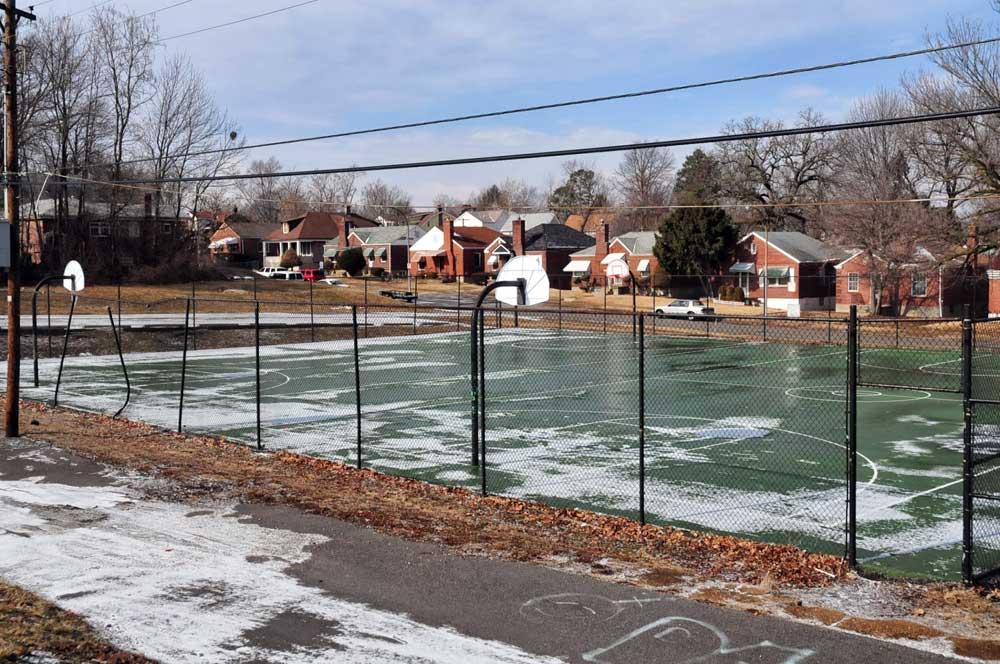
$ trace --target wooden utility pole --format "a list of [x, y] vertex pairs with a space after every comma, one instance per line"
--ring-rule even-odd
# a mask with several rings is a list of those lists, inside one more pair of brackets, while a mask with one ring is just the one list
[[19, 437], [20, 315], [20, 285], [19, 281], [20, 243], [19, 148], [18, 144], [17, 79], [17, 55], [16, 36], [17, 24], [22, 17], [35, 21], [35, 15], [16, 9], [16, 0], [7, 0], [0, 4], [4, 10], [3, 28], [4, 110], [4, 161], [5, 215], [8, 226], [10, 250], [10, 264], [8, 268], [7, 293], [8, 335], [6, 386], [4, 413], [5, 436], [10, 437]]

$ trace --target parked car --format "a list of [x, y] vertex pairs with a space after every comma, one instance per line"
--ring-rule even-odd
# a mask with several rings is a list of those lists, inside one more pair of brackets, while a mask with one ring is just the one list
[[654, 312], [657, 316], [673, 318], [686, 318], [689, 320], [719, 320], [715, 315], [715, 309], [704, 304], [701, 300], [693, 299], [679, 299], [657, 307]]
[[261, 267], [263, 268], [255, 269], [253, 272], [259, 276], [266, 278], [274, 278], [276, 275], [276, 273], [281, 271], [281, 269], [277, 267]]
[[324, 274], [323, 270], [318, 268], [301, 268], [299, 271], [305, 281], [310, 282], [317, 282], [323, 278]]
[[282, 280], [303, 280], [304, 278], [302, 272], [298, 270], [286, 269], [280, 269], [275, 272], [271, 278]]
[[340, 279], [333, 277], [325, 277], [318, 282], [330, 286], [345, 287], [350, 287]]

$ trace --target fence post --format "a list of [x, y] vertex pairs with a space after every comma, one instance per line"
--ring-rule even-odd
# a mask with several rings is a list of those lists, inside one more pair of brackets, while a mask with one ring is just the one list
[[638, 323], [639, 355], [639, 501], [640, 521], [641, 525], [646, 525], [645, 500], [645, 350], [644, 346], [645, 336], [645, 315], [640, 312]]
[[457, 304], [456, 327], [456, 331], [460, 331], [461, 327], [461, 293], [462, 277], [460, 276], [456, 276], [457, 290]]
[[973, 530], [974, 510], [973, 501], [974, 485], [973, 444], [974, 406], [972, 402], [972, 379], [973, 327], [967, 307], [962, 322], [962, 383], [964, 424], [963, 431], [963, 483], [962, 502], [963, 522], [962, 545], [962, 579], [965, 584], [971, 585], [973, 581], [973, 557], [974, 551]]
[[484, 317], [480, 316], [478, 352], [479, 356], [478, 366], [479, 370], [479, 419], [480, 443], [479, 448], [480, 454], [481, 494], [487, 496], [486, 457], [486, 404], [485, 381], [485, 328]]
[[848, 327], [848, 397], [847, 410], [848, 414], [846, 450], [847, 456], [847, 520], [848, 538], [847, 561], [850, 568], [856, 568], [857, 564], [856, 542], [857, 538], [857, 414], [858, 352], [857, 335], [858, 329], [857, 306], [851, 304]]
[[255, 335], [255, 365], [256, 387], [256, 422], [257, 444], [258, 449], [263, 449], [261, 417], [261, 381], [260, 358], [260, 305], [259, 301], [255, 301], [254, 321]]
[[367, 289], [368, 291], [368, 283], [367, 279], [364, 279], [364, 335], [366, 339], [368, 335], [368, 311], [369, 307]]
[[179, 434], [182, 430], [183, 413], [186, 377], [186, 364], [189, 334], [189, 320], [191, 309], [191, 299], [186, 300], [186, 306], [184, 328], [184, 337], [182, 355], [181, 377], [178, 414], [178, 423], [177, 430]]
[[58, 405], [58, 397], [66, 354], [67, 354], [73, 316], [77, 300], [75, 293], [71, 298], [71, 304], [64, 338], [63, 349], [61, 354], [53, 400], [53, 406]]
[[362, 431], [361, 408], [360, 370], [358, 340], [357, 306], [352, 304], [353, 349], [354, 353], [355, 383], [356, 409], [356, 435], [357, 457], [357, 467], [362, 469]]
[[478, 320], [483, 314], [481, 308], [477, 307], [473, 309], [470, 330], [470, 370], [471, 418], [471, 457], [473, 466], [477, 466], [479, 462], [478, 404]]
[[196, 291], [195, 282], [192, 282], [192, 293], [190, 301], [191, 303], [191, 338], [193, 350], [197, 350], [196, 317]]
[[417, 319], [417, 312], [418, 292], [417, 281], [418, 280], [414, 279], [414, 289], [413, 310], [412, 333], [416, 335]]
[[656, 290], [654, 286], [652, 289], [652, 331], [655, 336], [656, 330], [656, 322], [657, 318], [656, 311]]
[[606, 335], [607, 333], [607, 284], [605, 279], [602, 286], [603, 294], [603, 334]]
[[310, 323], [311, 341], [315, 343], [315, 332], [314, 311], [313, 288], [313, 283], [315, 283], [311, 280], [307, 283], [309, 283], [309, 299], [310, 319]]
[[898, 316], [895, 320], [895, 348], [899, 348], [900, 324]]
[[828, 310], [828, 323], [827, 327], [828, 331], [828, 344], [832, 344], [832, 310]]
[[562, 289], [558, 289], [558, 330], [561, 331], [562, 329]]
[[51, 301], [50, 297], [51, 289], [51, 284], [46, 284], [46, 309], [48, 332], [47, 331], [48, 347], [48, 356], [52, 357], [52, 332], [51, 309]]

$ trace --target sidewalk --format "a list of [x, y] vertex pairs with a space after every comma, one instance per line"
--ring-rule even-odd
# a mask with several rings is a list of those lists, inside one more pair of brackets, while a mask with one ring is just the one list
[[42, 443], [8, 440], [0, 445], [0, 576], [83, 615], [115, 644], [167, 662], [596, 662], [614, 664], [625, 662], [945, 662], [946, 658], [861, 636], [713, 606], [533, 565], [454, 555], [439, 545], [401, 540], [334, 519], [307, 514], [290, 507], [228, 502], [177, 502], [148, 497], [184, 498], [171, 482], [114, 470]]

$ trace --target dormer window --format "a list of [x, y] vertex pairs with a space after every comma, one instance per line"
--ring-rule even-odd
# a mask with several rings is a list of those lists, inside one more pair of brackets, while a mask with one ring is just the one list
[[282, 225], [282, 231], [285, 235], [286, 234], [290, 232], [290, 226], [288, 222], [284, 222]]
[[757, 247], [755, 242], [751, 241], [750, 247], [750, 251], [751, 255], [756, 255], [757, 253]]

